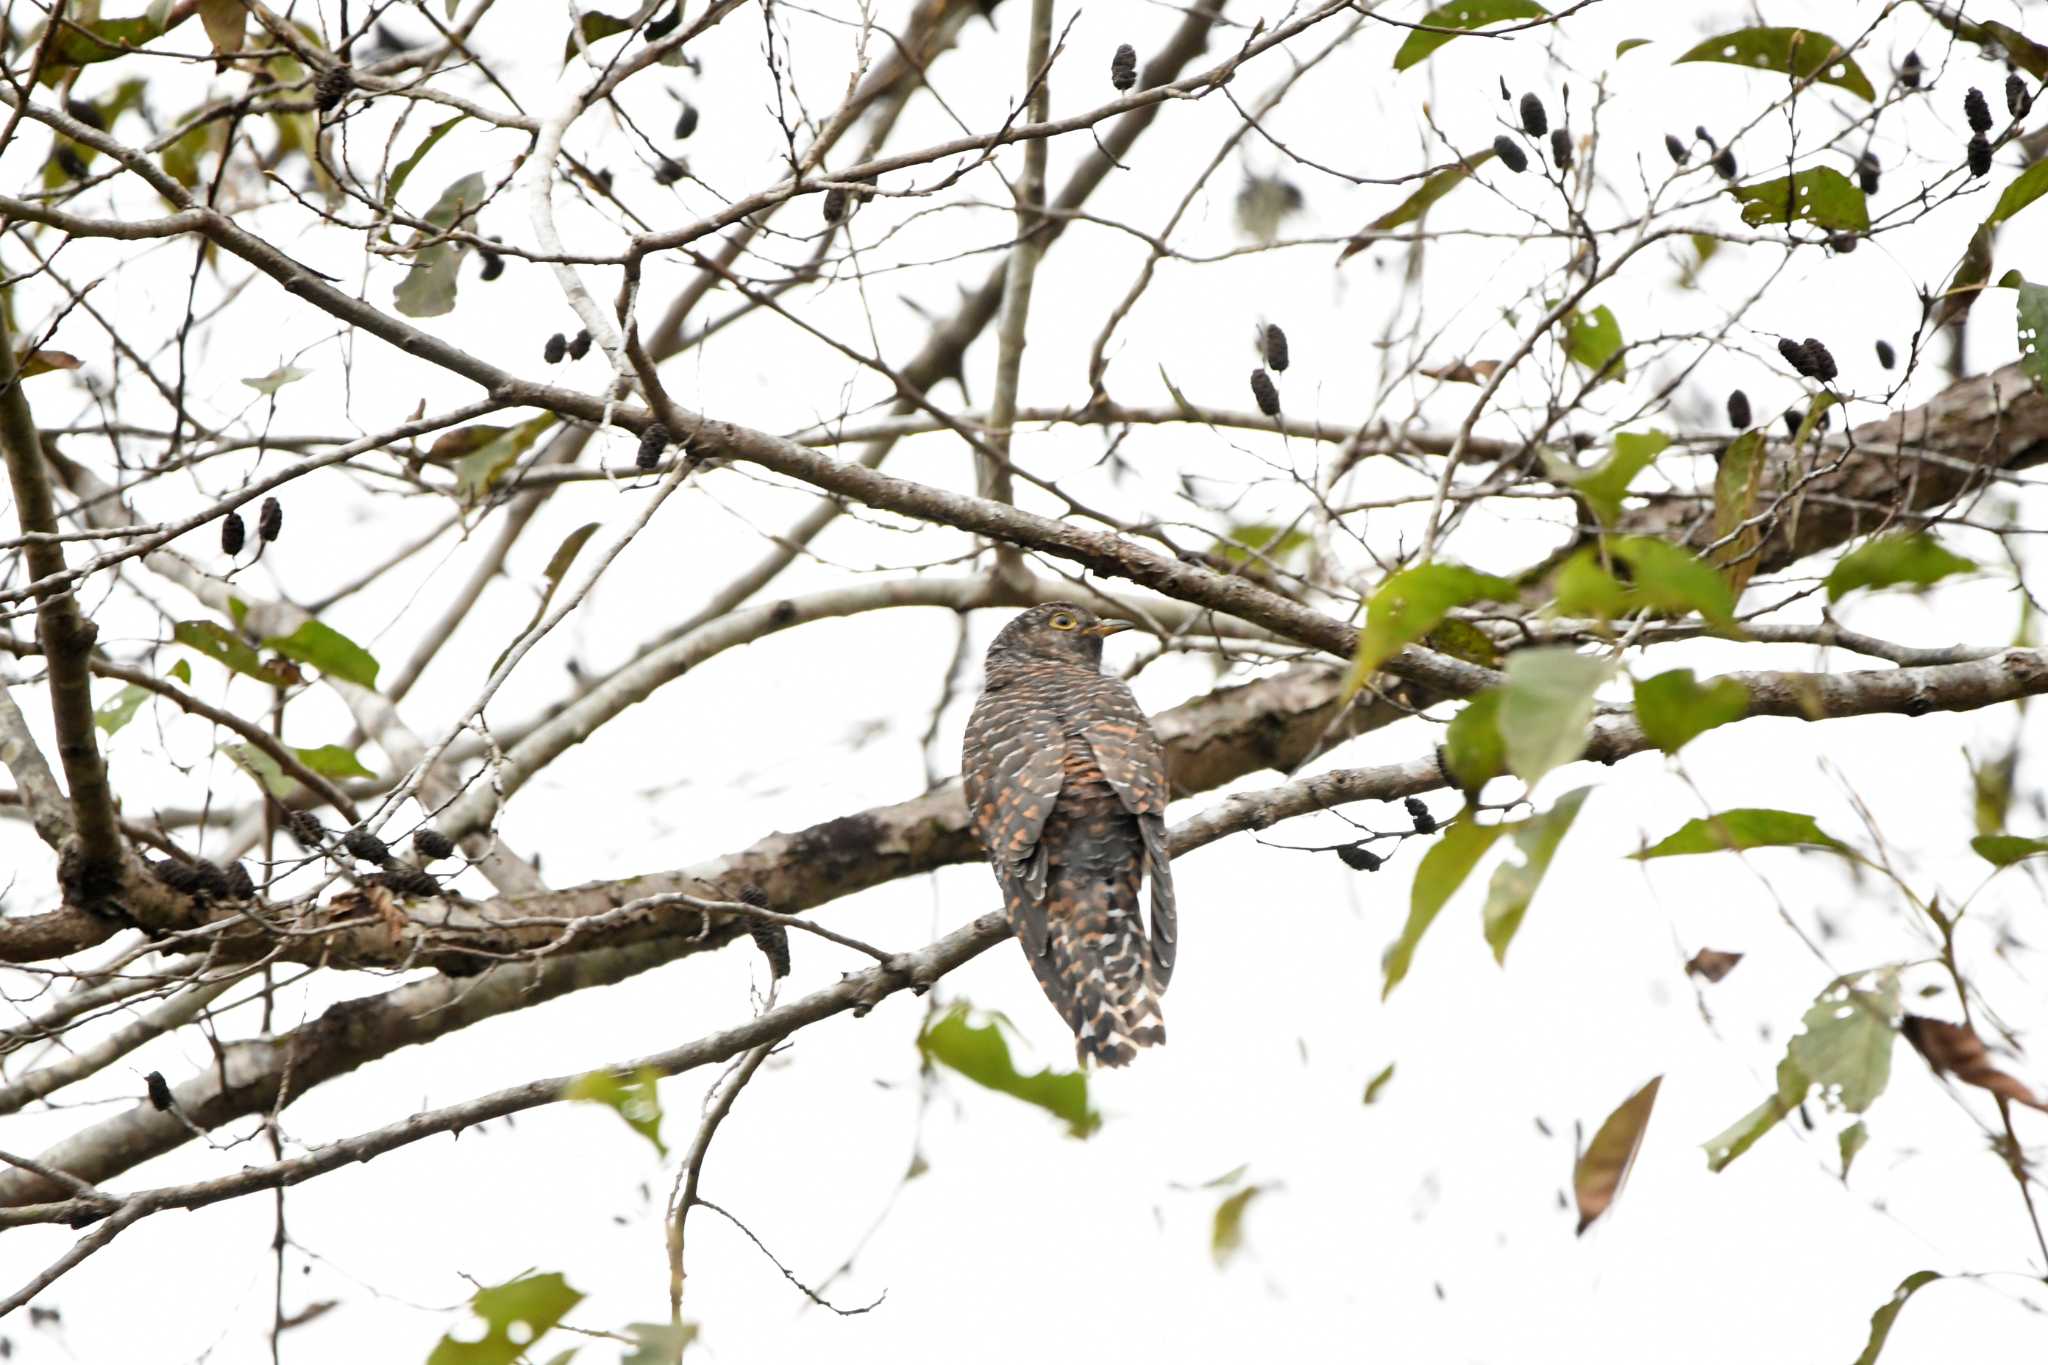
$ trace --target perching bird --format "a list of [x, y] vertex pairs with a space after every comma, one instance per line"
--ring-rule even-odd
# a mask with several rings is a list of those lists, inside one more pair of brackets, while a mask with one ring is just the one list
[[[1158, 997], [1171, 978], [1176, 944], [1175, 904], [1163, 820], [1169, 797], [1166, 769], [1158, 742], [1125, 682], [1101, 673], [1102, 641], [1129, 623], [1099, 619], [1079, 606], [1054, 602], [1023, 613], [1004, 626], [987, 651], [985, 687], [967, 724], [962, 776], [972, 829], [990, 858], [1010, 921], [1043, 990], [1076, 1035], [1078, 1057], [1117, 1067], [1132, 1061], [1136, 1048], [1166, 1041]], [[1147, 874], [1151, 884], [1149, 938], [1141, 917], [1139, 892]]]

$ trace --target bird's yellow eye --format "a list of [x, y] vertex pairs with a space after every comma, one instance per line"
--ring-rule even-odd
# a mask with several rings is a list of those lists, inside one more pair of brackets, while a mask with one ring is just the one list
[[1078, 623], [1075, 617], [1071, 614], [1062, 612], [1054, 615], [1049, 619], [1050, 626], [1057, 630], [1067, 631], [1075, 629]]

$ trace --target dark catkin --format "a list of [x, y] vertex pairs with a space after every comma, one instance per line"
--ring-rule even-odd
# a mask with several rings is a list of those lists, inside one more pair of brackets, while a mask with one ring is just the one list
[[1541, 137], [1548, 132], [1547, 114], [1544, 105], [1535, 93], [1531, 92], [1521, 96], [1519, 107], [1521, 129], [1531, 137]]
[[1875, 153], [1867, 150], [1859, 155], [1857, 162], [1857, 175], [1859, 187], [1866, 196], [1874, 195], [1878, 192], [1880, 181], [1880, 162]]
[[447, 835], [436, 829], [422, 826], [413, 833], [412, 842], [415, 851], [423, 860], [434, 861], [451, 857], [454, 852], [454, 843]]
[[671, 186], [682, 178], [685, 172], [683, 164], [675, 160], [664, 158], [656, 167], [653, 177], [656, 184], [660, 186]]
[[420, 897], [437, 897], [441, 891], [440, 883], [429, 873], [420, 868], [399, 862], [393, 862], [375, 879], [392, 891], [402, 895]]
[[698, 108], [685, 99], [680, 104], [678, 118], [673, 130], [673, 138], [678, 141], [686, 140], [692, 136], [699, 126], [700, 116]]
[[221, 548], [223, 553], [232, 558], [241, 552], [246, 542], [246, 526], [238, 513], [230, 512], [223, 518], [221, 528]]
[[331, 112], [340, 105], [354, 86], [353, 74], [347, 66], [334, 66], [323, 72], [316, 82], [316, 108], [323, 113]]
[[1824, 383], [1833, 381], [1839, 373], [1835, 360], [1825, 345], [1817, 338], [1807, 337], [1803, 347], [1810, 368], [1807, 373]]
[[1723, 178], [1729, 180], [1735, 179], [1738, 173], [1738, 163], [1732, 149], [1722, 149], [1717, 153], [1712, 162], [1713, 169]]
[[1968, 168], [1972, 177], [1981, 178], [1989, 173], [1992, 162], [1992, 149], [1986, 137], [1980, 133], [1970, 140], [1967, 151]]
[[256, 888], [252, 877], [245, 864], [239, 861], [230, 863], [225, 870], [228, 893], [233, 900], [245, 901], [255, 898]]
[[666, 37], [679, 25], [682, 15], [682, 6], [680, 0], [663, 16], [647, 24], [643, 30], [643, 37], [650, 43], [657, 42]]
[[277, 498], [273, 496], [265, 499], [260, 508], [257, 526], [259, 538], [265, 542], [272, 542], [278, 539], [282, 529], [283, 517], [281, 504]]
[[189, 895], [197, 893], [200, 882], [198, 875], [189, 864], [173, 859], [162, 859], [150, 863], [150, 870], [156, 879], [171, 890]]
[[[791, 962], [788, 933], [784, 925], [749, 918], [747, 925], [749, 935], [768, 961], [772, 978], [778, 980], [789, 975]], [[750, 883], [741, 888], [736, 899], [756, 909], [767, 910], [771, 908], [765, 890]]]
[[308, 851], [318, 851], [325, 843], [325, 832], [319, 820], [307, 810], [292, 810], [286, 818], [285, 826], [295, 841]]
[[1718, 150], [1718, 144], [1709, 132], [1703, 126], [1696, 126], [1695, 133], [1696, 138], [1711, 150]]
[[1802, 421], [1802, 414], [1795, 408], [1788, 408], [1783, 415], [1783, 421], [1788, 437], [1796, 436]]
[[1340, 846], [1336, 851], [1341, 861], [1348, 867], [1355, 871], [1373, 872], [1379, 869], [1384, 860], [1361, 844]]
[[1968, 125], [1975, 134], [1987, 134], [1992, 126], [1992, 119], [1986, 98], [1980, 88], [1972, 87], [1965, 93], [1964, 108]]
[[1250, 385], [1260, 411], [1268, 417], [1277, 417], [1281, 410], [1278, 392], [1270, 374], [1263, 368], [1255, 368], [1250, 374]]
[[1666, 134], [1664, 140], [1667, 152], [1676, 165], [1683, 166], [1689, 163], [1689, 152], [1686, 146], [1676, 135]]
[[1875, 343], [1875, 352], [1880, 367], [1888, 371], [1894, 367], [1896, 357], [1894, 350], [1889, 342], [1879, 338]]
[[1744, 391], [1737, 389], [1729, 394], [1726, 401], [1727, 416], [1730, 426], [1739, 431], [1749, 429], [1752, 419], [1752, 413], [1749, 400]]
[[843, 220], [846, 214], [847, 200], [846, 191], [838, 186], [827, 190], [823, 198], [822, 213], [825, 222], [829, 224], [837, 224]]
[[343, 847], [358, 860], [382, 866], [392, 862], [392, 857], [388, 847], [382, 839], [365, 829], [358, 827], [346, 831], [342, 837]]
[[196, 883], [196, 891], [208, 899], [217, 901], [230, 899], [232, 895], [230, 882], [226, 873], [218, 864], [206, 859], [196, 859], [191, 867]]
[[591, 178], [593, 183], [600, 192], [607, 195], [611, 193], [614, 182], [613, 172], [608, 168], [601, 168], [595, 172]]
[[1902, 61], [1898, 74], [1900, 83], [1905, 89], [1914, 90], [1920, 89], [1922, 74], [1922, 61], [1917, 51], [1910, 51]]
[[2004, 90], [2007, 108], [2013, 119], [2023, 119], [2030, 108], [2031, 100], [2024, 81], [2015, 71], [2007, 75]]
[[1854, 233], [1846, 232], [1831, 233], [1827, 240], [1829, 247], [1838, 254], [1849, 254], [1855, 251], [1860, 240]]
[[1290, 353], [1288, 340], [1283, 330], [1276, 324], [1269, 324], [1264, 328], [1263, 349], [1267, 365], [1273, 372], [1284, 372], [1290, 365]]
[[588, 354], [592, 343], [592, 338], [587, 329], [580, 329], [575, 338], [570, 342], [567, 353], [571, 360], [581, 360]]
[[1113, 87], [1120, 92], [1130, 91], [1135, 84], [1137, 73], [1137, 61], [1134, 46], [1122, 43], [1114, 52], [1111, 64], [1111, 78]]
[[1526, 170], [1528, 164], [1527, 157], [1521, 146], [1507, 135], [1501, 134], [1493, 140], [1493, 148], [1500, 161], [1509, 171], [1520, 174]]
[[1415, 833], [1425, 835], [1433, 833], [1438, 829], [1437, 822], [1424, 803], [1417, 797], [1410, 796], [1404, 799], [1404, 809], [1412, 819]]
[[1573, 145], [1568, 129], [1560, 127], [1553, 130], [1550, 135], [1553, 161], [1557, 169], [1561, 172], [1571, 169], [1573, 155]]
[[1811, 374], [1811, 364], [1801, 343], [1794, 339], [1785, 336], [1777, 341], [1777, 348], [1783, 358], [1802, 376]]
[[505, 266], [504, 256], [496, 252], [485, 250], [480, 252], [482, 267], [479, 278], [486, 282], [494, 281], [502, 276]]
[[106, 120], [94, 105], [89, 102], [74, 98], [65, 100], [65, 111], [74, 119], [98, 131], [106, 131]]
[[145, 1083], [148, 1099], [153, 1108], [159, 1112], [168, 1111], [173, 1107], [173, 1096], [166, 1080], [161, 1072], [152, 1071], [145, 1076]]
[[652, 471], [658, 464], [663, 453], [671, 441], [670, 433], [660, 422], [650, 424], [643, 434], [636, 454], [636, 467], [642, 471]]
[[53, 159], [58, 168], [71, 180], [83, 180], [89, 173], [89, 168], [80, 154], [71, 146], [60, 146], [54, 154]]
[[543, 354], [545, 362], [552, 365], [559, 363], [563, 360], [567, 352], [568, 341], [564, 335], [558, 332], [550, 336], [544, 346]]
[[1504, 102], [1509, 102], [1512, 98], [1510, 90], [1505, 81], [1504, 76], [1497, 77], [1499, 88], [1500, 99]]

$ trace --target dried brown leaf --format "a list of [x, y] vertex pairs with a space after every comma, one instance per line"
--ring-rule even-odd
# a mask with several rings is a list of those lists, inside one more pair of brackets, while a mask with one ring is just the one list
[[1992, 1064], [1984, 1042], [1967, 1026], [1908, 1013], [1900, 1022], [1901, 1031], [1937, 1074], [1952, 1074], [1959, 1080], [2016, 1103], [2048, 1112], [2048, 1106], [2022, 1082]]
[[1627, 1177], [1642, 1142], [1662, 1079], [1661, 1074], [1646, 1084], [1609, 1115], [1577, 1162], [1574, 1173], [1574, 1192], [1580, 1216], [1577, 1231], [1580, 1235], [1612, 1205]]
[[1447, 366], [1432, 368], [1423, 368], [1420, 372], [1422, 376], [1443, 382], [1483, 384], [1500, 368], [1501, 362], [1494, 360], [1483, 360], [1475, 362], [1460, 362]]
[[1702, 948], [1696, 952], [1686, 965], [1686, 974], [1703, 977], [1708, 983], [1717, 983], [1727, 976], [1742, 959], [1743, 953], [1707, 948]]

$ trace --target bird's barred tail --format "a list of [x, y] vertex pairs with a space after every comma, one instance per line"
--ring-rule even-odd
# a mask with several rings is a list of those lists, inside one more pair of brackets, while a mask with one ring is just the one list
[[1080, 923], [1054, 926], [1044, 955], [1032, 963], [1040, 984], [1075, 1033], [1077, 1058], [1084, 1063], [1091, 1058], [1103, 1066], [1120, 1067], [1134, 1060], [1137, 1048], [1164, 1044], [1166, 1037], [1163, 1017], [1151, 968], [1149, 943], [1136, 916], [1083, 914]]

